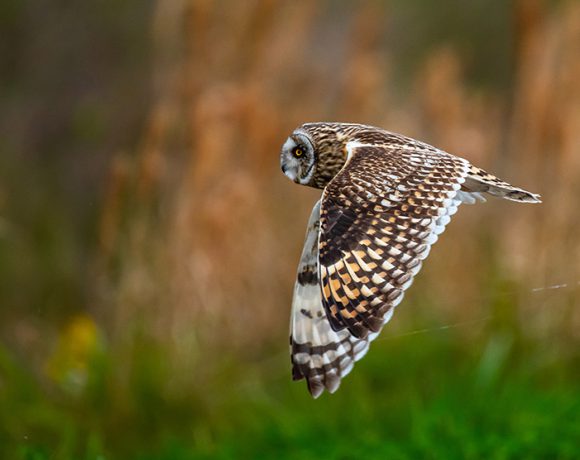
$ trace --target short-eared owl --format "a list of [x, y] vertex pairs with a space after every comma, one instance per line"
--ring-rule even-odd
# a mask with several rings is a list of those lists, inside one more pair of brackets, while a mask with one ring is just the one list
[[337, 390], [342, 378], [350, 372], [355, 362], [364, 356], [371, 342], [389, 320], [430, 250], [460, 204], [485, 200], [485, 194], [520, 202], [540, 203], [539, 196], [517, 188], [474, 166], [465, 160], [413, 139], [370, 126], [340, 123], [307, 123], [296, 129], [285, 142], [281, 151], [281, 169], [294, 182], [323, 190], [321, 199], [314, 205], [308, 224], [305, 243], [298, 269], [292, 306], [290, 340], [293, 379], [305, 378], [311, 394], [316, 398], [326, 389], [331, 393]]

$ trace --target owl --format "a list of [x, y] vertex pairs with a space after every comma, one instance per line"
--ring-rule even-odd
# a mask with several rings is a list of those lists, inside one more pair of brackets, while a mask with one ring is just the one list
[[355, 363], [365, 355], [371, 342], [390, 319], [438, 238], [461, 203], [471, 204], [484, 201], [487, 195], [519, 202], [540, 203], [540, 196], [511, 185], [460, 158], [422, 142], [375, 127], [357, 124], [319, 122], [303, 124], [289, 136], [281, 150], [281, 169], [286, 176], [296, 183], [323, 190], [322, 196], [314, 206], [310, 216], [294, 289], [291, 314], [290, 345], [293, 380], [305, 379], [311, 395], [316, 398], [326, 390], [333, 394]]

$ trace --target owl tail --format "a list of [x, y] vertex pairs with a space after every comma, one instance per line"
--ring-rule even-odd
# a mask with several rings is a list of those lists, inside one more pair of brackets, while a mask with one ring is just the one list
[[503, 181], [479, 168], [472, 166], [470, 172], [463, 185], [465, 191], [475, 194], [485, 193], [493, 196], [519, 202], [536, 203], [541, 203], [540, 195], [532, 193], [522, 189], [513, 186]]

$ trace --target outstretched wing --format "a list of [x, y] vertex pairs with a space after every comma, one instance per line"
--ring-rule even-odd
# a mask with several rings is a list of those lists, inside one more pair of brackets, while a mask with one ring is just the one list
[[370, 342], [377, 334], [370, 334], [364, 339], [355, 338], [347, 329], [336, 331], [331, 327], [323, 306], [318, 274], [318, 250], [320, 201], [315, 204], [309, 220], [305, 243], [299, 266], [295, 285], [291, 317], [290, 344], [293, 380], [306, 379], [309, 391], [316, 398], [326, 389], [332, 393], [337, 390], [341, 379], [351, 371], [355, 361], [366, 355]]
[[343, 168], [325, 188], [321, 203], [319, 251], [319, 273], [322, 289], [322, 302], [333, 330], [339, 332], [347, 330], [355, 337], [363, 339], [379, 332], [392, 315], [394, 307], [402, 300], [404, 291], [409, 287], [427, 255], [462, 200], [462, 194], [457, 195], [468, 173], [470, 165], [466, 160], [453, 156], [422, 143], [404, 144], [396, 138], [382, 146], [348, 143], [349, 160]]

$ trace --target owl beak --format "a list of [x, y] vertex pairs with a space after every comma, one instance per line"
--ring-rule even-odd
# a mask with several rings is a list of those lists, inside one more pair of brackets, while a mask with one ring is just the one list
[[281, 165], [281, 169], [285, 176], [289, 178], [289, 179], [294, 181], [294, 180], [293, 176], [292, 178], [288, 171], [288, 167], [285, 165]]

